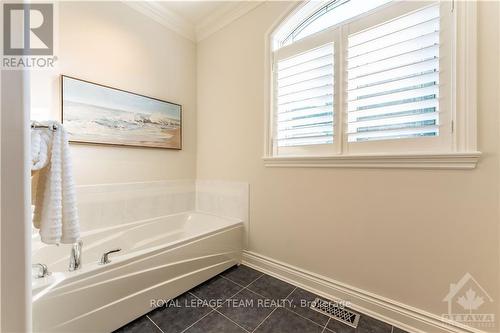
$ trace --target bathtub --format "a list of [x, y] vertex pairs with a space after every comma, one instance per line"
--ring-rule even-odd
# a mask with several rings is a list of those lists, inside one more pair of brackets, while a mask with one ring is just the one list
[[[68, 245], [54, 246], [43, 245], [37, 238], [33, 242], [33, 262], [46, 264], [51, 274], [45, 278], [33, 279], [33, 327], [35, 332], [110, 332], [138, 317], [152, 310], [151, 300], [173, 298], [232, 266], [240, 261], [243, 239], [243, 224], [241, 220], [194, 212], [176, 214], [110, 227], [88, 231], [82, 234], [83, 245], [82, 268], [72, 272], [68, 272], [69, 254], [72, 247]], [[109, 256], [111, 262], [104, 265], [97, 263], [104, 252], [120, 247], [121, 251]]]

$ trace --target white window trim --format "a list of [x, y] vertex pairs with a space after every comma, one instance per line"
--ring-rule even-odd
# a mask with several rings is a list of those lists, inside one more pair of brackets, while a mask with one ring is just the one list
[[274, 156], [272, 143], [273, 129], [272, 119], [273, 115], [272, 104], [273, 77], [272, 72], [272, 41], [273, 33], [285, 18], [297, 11], [302, 5], [293, 4], [287, 12], [281, 16], [266, 34], [265, 45], [265, 75], [264, 108], [265, 112], [264, 165], [268, 167], [323, 167], [376, 168], [413, 168], [436, 169], [471, 169], [475, 168], [482, 152], [477, 151], [477, 3], [466, 1], [454, 1], [452, 6], [455, 34], [455, 39], [452, 44], [456, 55], [453, 65], [455, 77], [453, 79], [452, 118], [454, 128], [452, 151], [443, 153], [425, 152], [396, 154], [392, 153], [362, 154], [349, 154], [325, 156]]

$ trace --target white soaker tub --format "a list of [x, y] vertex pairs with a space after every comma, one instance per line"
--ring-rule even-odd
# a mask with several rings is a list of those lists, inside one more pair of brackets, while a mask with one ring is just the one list
[[[72, 272], [68, 272], [69, 256], [72, 247], [68, 245], [55, 246], [42, 244], [38, 239], [33, 241], [33, 263], [42, 263], [47, 265], [51, 274], [45, 278], [33, 280], [33, 326], [35, 332], [110, 332], [138, 317], [152, 310], [151, 300], [173, 298], [239, 262], [241, 258], [243, 231], [243, 224], [241, 220], [194, 212], [189, 212], [160, 217], [86, 232], [82, 234], [83, 245], [82, 268]], [[97, 263], [104, 252], [120, 247], [121, 251], [110, 255], [111, 263], [103, 265]]]

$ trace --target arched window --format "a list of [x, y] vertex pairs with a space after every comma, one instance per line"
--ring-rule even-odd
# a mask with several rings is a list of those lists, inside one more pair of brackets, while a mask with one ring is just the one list
[[387, 3], [392, 0], [335, 0], [324, 3], [312, 1], [303, 6], [300, 10], [287, 20], [274, 35], [274, 49], [288, 45], [322, 30], [339, 24]]
[[322, 3], [313, 1], [306, 3], [284, 20], [271, 36], [272, 85], [269, 155], [274, 156], [325, 156], [367, 154], [394, 154], [418, 152], [453, 152], [457, 140], [453, 133], [455, 83], [454, 62], [455, 34], [453, 2], [366, 0], [336, 0]]

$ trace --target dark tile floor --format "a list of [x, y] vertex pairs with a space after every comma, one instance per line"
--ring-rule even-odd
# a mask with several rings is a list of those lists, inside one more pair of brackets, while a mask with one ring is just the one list
[[252, 333], [362, 333], [408, 333], [400, 329], [370, 317], [362, 314], [356, 329], [328, 317], [309, 308], [310, 304], [317, 296], [309, 292], [241, 264], [232, 268], [196, 287], [175, 299], [166, 306], [156, 309], [119, 329], [115, 333], [221, 333]]

